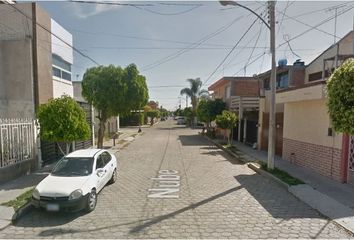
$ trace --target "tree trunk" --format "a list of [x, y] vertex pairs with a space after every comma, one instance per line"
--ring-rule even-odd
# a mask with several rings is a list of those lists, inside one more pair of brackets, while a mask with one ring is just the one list
[[228, 141], [228, 145], [230, 145], [230, 129], [227, 129], [227, 135]]
[[233, 142], [233, 132], [234, 132], [232, 127], [231, 132], [231, 139], [230, 143], [232, 146]]
[[103, 144], [105, 129], [105, 124], [107, 120], [102, 118], [100, 120], [98, 134], [98, 138], [97, 147], [101, 149], [102, 147], [103, 149]]
[[70, 150], [70, 143], [66, 143], [66, 155], [69, 154]]

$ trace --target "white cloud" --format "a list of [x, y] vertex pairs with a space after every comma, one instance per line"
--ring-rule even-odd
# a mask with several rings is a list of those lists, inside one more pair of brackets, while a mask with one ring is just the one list
[[101, 14], [101, 13], [113, 10], [122, 7], [118, 5], [113, 5], [95, 4], [85, 5], [77, 3], [76, 2], [73, 6], [74, 13], [77, 17], [82, 18], [86, 18], [97, 15]]

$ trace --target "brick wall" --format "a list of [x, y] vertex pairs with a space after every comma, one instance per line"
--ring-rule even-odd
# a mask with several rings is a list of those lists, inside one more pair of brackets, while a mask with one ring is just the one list
[[260, 85], [258, 81], [256, 80], [238, 80], [240, 81], [236, 81], [233, 86], [232, 95], [241, 96], [248, 96], [250, 97], [255, 96], [259, 96], [259, 89]]
[[284, 138], [283, 141], [283, 158], [295, 164], [311, 169], [320, 174], [340, 182], [341, 180], [340, 174], [341, 158], [342, 150], [340, 149], [323, 146]]
[[292, 70], [291, 83], [289, 84], [293, 87], [297, 87], [302, 86], [304, 85], [305, 73], [305, 69], [303, 68], [298, 68], [294, 67]]

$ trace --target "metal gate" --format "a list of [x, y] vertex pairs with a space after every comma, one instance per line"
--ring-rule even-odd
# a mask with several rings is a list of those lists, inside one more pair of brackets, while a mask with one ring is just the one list
[[20, 162], [27, 160], [33, 159], [34, 155], [35, 133], [35, 122], [31, 119], [0, 119], [0, 168], [8, 166]]
[[350, 136], [349, 139], [348, 159], [348, 177], [347, 182], [354, 185], [354, 136]]

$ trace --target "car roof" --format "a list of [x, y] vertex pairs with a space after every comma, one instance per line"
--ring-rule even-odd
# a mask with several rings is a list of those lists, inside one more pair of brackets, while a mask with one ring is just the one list
[[103, 151], [105, 150], [99, 149], [81, 149], [83, 150], [78, 150], [71, 153], [66, 156], [67, 157], [93, 157], [98, 153]]

